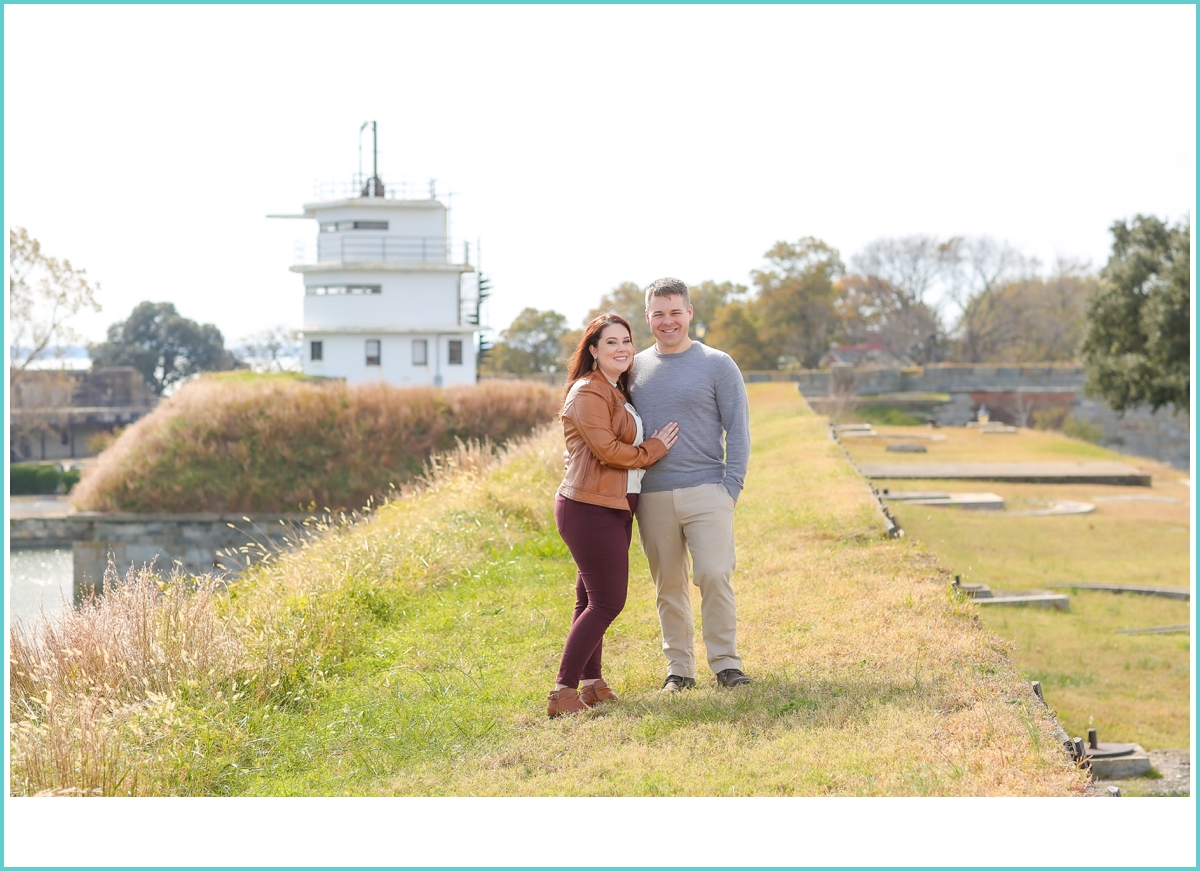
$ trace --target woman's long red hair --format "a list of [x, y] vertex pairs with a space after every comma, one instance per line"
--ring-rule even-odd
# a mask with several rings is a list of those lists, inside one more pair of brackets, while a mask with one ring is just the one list
[[[611, 325], [622, 325], [632, 338], [632, 329], [628, 321], [620, 315], [611, 312], [595, 317], [585, 328], [582, 337], [568, 364], [568, 376], [564, 396], [578, 379], [591, 374], [594, 358], [590, 351], [597, 346], [604, 328]], [[617, 386], [628, 402], [630, 400], [629, 381], [631, 366], [621, 373], [617, 380]]]

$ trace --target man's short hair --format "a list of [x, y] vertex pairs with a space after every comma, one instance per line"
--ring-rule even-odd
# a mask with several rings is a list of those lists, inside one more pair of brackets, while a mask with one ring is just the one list
[[685, 305], [690, 305], [690, 298], [687, 284], [677, 278], [665, 277], [656, 280], [649, 285], [646, 290], [646, 309], [649, 310], [652, 298], [678, 295], [682, 296]]

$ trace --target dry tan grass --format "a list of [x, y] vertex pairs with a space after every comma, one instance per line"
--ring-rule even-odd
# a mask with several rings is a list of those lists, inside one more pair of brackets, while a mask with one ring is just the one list
[[[740, 650], [755, 684], [737, 694], [719, 690], [709, 675], [700, 688], [675, 696], [658, 695], [663, 661], [656, 656], [657, 622], [643, 556], [635, 554], [629, 603], [606, 642], [607, 669], [624, 702], [612, 708], [548, 723], [533, 706], [513, 719], [510, 739], [483, 753], [455, 760], [451, 770], [415, 767], [395, 776], [381, 791], [394, 794], [569, 795], [1066, 795], [1082, 793], [1086, 780], [1055, 742], [1054, 724], [1009, 660], [1007, 645], [975, 620], [975, 606], [950, 594], [948, 575], [910, 542], [887, 540], [865, 482], [855, 474], [826, 434], [823, 420], [807, 412], [791, 385], [751, 385], [755, 449], [737, 520], [739, 563], [737, 575]], [[697, 625], [698, 662], [705, 656]]]
[[348, 386], [342, 382], [316, 383], [289, 379], [227, 380], [210, 377], [191, 383], [125, 431], [85, 474], [72, 493], [72, 502], [80, 509], [104, 511], [165, 512], [276, 512], [322, 510], [355, 510], [411, 479], [433, 454], [453, 449], [455, 441], [486, 440], [499, 445], [555, 418], [561, 399], [551, 386], [519, 381], [440, 389], [376, 384]]
[[209, 693], [233, 676], [243, 660], [242, 644], [215, 612], [216, 582], [206, 578], [190, 584], [177, 577], [164, 582], [147, 570], [133, 570], [121, 581], [112, 565], [106, 573], [108, 591], [54, 617], [34, 620], [27, 635], [14, 626], [10, 647], [11, 741], [14, 787], [22, 792], [73, 789], [84, 794], [137, 794], [140, 790], [137, 760], [127, 754], [140, 711], [184, 690]]
[[[139, 792], [198, 794], [717, 795], [1072, 795], [1086, 782], [1054, 743], [1053, 724], [1008, 659], [1006, 646], [974, 621], [973, 606], [950, 595], [947, 576], [909, 542], [887, 540], [869, 492], [790, 385], [751, 385], [755, 456], [738, 512], [739, 645], [755, 684], [736, 692], [718, 690], [706, 676], [701, 687], [675, 697], [659, 695], [663, 664], [645, 559], [635, 544], [629, 604], [606, 638], [606, 675], [623, 699], [614, 707], [548, 722], [543, 709], [569, 619], [573, 569], [552, 525], [552, 496], [561, 474], [561, 432], [552, 427], [499, 459], [468, 451], [431, 469], [425, 490], [380, 507], [369, 524], [339, 528], [256, 570], [215, 604], [242, 653], [232, 684], [190, 700], [183, 691], [158, 702], [147, 695], [120, 747], [123, 757], [137, 760]], [[79, 776], [38, 782], [22, 773], [13, 791], [98, 788]]]
[[[431, 499], [458, 505], [493, 470], [539, 443], [526, 438], [496, 452], [489, 444], [458, 442], [454, 449], [429, 459], [416, 479], [369, 512], [315, 517], [294, 531], [287, 551], [277, 551], [229, 587], [212, 579], [159, 578], [147, 569], [131, 570], [122, 580], [111, 564], [105, 578], [107, 592], [61, 614], [34, 619], [27, 634], [14, 627], [10, 647], [12, 790], [14, 794], [65, 795], [162, 795], [177, 792], [193, 768], [203, 768], [206, 754], [238, 740], [237, 702], [253, 699], [266, 709], [301, 702], [355, 643], [366, 615], [345, 601], [370, 596], [377, 573], [404, 580], [416, 590], [445, 571], [455, 572], [470, 556], [438, 542], [440, 527], [426, 509]], [[381, 547], [399, 533], [408, 547]]]

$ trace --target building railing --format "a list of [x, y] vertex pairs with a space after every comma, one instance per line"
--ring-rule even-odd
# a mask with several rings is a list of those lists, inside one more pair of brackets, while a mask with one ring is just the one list
[[[406, 200], [434, 200], [439, 198], [439, 186], [437, 179], [399, 178], [394, 180], [380, 179], [384, 199]], [[369, 176], [362, 176], [355, 174], [349, 182], [328, 182], [314, 184], [314, 195], [317, 200], [356, 198], [379, 195]], [[443, 198], [449, 195], [448, 187], [443, 184], [440, 194]]]
[[469, 242], [458, 242], [448, 237], [429, 237], [365, 234], [359, 231], [321, 234], [315, 246], [310, 243], [296, 242], [295, 256], [297, 264], [368, 262], [470, 263]]

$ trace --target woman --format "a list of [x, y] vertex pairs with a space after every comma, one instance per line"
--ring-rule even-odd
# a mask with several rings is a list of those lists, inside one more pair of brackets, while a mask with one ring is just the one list
[[635, 350], [628, 321], [611, 312], [590, 321], [569, 364], [569, 376], [562, 414], [568, 456], [566, 473], [556, 495], [555, 514], [557, 526], [578, 567], [574, 620], [566, 642], [554, 691], [550, 694], [547, 708], [549, 717], [585, 710], [601, 701], [617, 700], [601, 676], [602, 635], [625, 605], [628, 581], [628, 552], [643, 469], [664, 457], [679, 435], [674, 421], [644, 441], [641, 419], [629, 401], [628, 383]]

